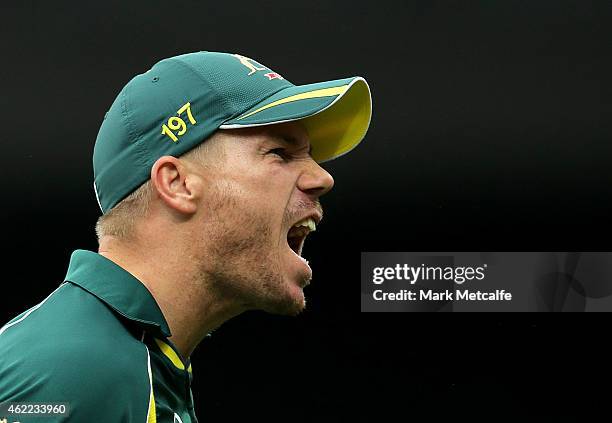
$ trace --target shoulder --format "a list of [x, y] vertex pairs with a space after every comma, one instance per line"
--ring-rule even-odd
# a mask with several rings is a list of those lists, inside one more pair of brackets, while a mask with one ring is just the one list
[[146, 421], [150, 392], [150, 361], [148, 349], [128, 332], [108, 308], [89, 294], [83, 294], [79, 288], [71, 284], [63, 284], [36, 308], [31, 309], [9, 322], [0, 335], [0, 401], [21, 401], [40, 402], [51, 401], [68, 403], [75, 421]]

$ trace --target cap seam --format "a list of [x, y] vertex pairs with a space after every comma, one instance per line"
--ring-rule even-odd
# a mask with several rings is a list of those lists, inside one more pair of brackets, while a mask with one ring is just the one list
[[183, 61], [178, 58], [171, 58], [170, 61], [174, 61], [184, 67], [192, 73], [196, 75], [201, 81], [207, 85], [210, 90], [214, 92], [216, 96], [221, 102], [226, 110], [232, 110], [228, 105], [226, 98], [223, 96], [221, 96], [217, 89], [208, 81], [201, 75], [189, 64]]
[[[146, 157], [145, 144], [138, 142], [142, 139], [143, 133], [138, 134], [136, 129], [132, 122], [128, 108], [127, 101], [128, 103], [128, 97], [127, 92], [130, 87], [130, 83], [141, 75], [137, 75], [127, 84], [122, 94], [123, 100], [121, 103], [121, 112], [126, 122], [126, 126], [128, 134], [131, 139], [130, 145], [134, 146], [135, 155], [137, 160], [135, 164], [139, 167], [142, 168], [146, 167], [147, 163]], [[145, 178], [143, 182], [137, 186], [131, 191], [119, 198], [112, 206], [108, 208], [110, 210], [124, 199], [131, 193], [135, 191], [139, 186], [146, 182], [147, 178]]]
[[[122, 104], [122, 113], [126, 121], [126, 125], [128, 130], [128, 133], [132, 139], [132, 142], [129, 144], [135, 145], [135, 147], [137, 154], [139, 165], [143, 165], [147, 163], [143, 158], [144, 150], [143, 152], [144, 145], [141, 145], [138, 141], [142, 138], [142, 134], [136, 134], [136, 128], [134, 127], [130, 118], [130, 113], [127, 107], [127, 91], [130, 86], [128, 82], [124, 91], [123, 96], [124, 98]], [[136, 77], [132, 79], [133, 81]]]
[[127, 91], [129, 88], [129, 82], [122, 91], [121, 112], [125, 120], [128, 134], [132, 139], [132, 143], [135, 142], [137, 137], [135, 135], [134, 129], [128, 115], [127, 104]]

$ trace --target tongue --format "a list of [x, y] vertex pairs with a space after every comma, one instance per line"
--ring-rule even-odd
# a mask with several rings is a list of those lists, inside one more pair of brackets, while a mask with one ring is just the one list
[[289, 237], [288, 240], [289, 247], [299, 256], [300, 255], [299, 251], [300, 239], [299, 237]]
[[304, 227], [296, 227], [294, 226], [289, 230], [287, 238], [297, 238], [305, 236], [308, 232], [308, 228]]

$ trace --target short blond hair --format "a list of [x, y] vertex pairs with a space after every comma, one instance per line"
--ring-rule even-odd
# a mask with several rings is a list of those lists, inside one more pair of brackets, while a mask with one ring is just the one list
[[[130, 239], [133, 235], [135, 226], [137, 221], [147, 216], [152, 202], [154, 193], [150, 178], [134, 191], [122, 200], [110, 210], [98, 218], [95, 227], [96, 234], [99, 242], [103, 237], [110, 236], [122, 239]], [[215, 134], [180, 157], [204, 166], [209, 166], [215, 161], [223, 160], [224, 152], [219, 146], [223, 143], [214, 142]]]

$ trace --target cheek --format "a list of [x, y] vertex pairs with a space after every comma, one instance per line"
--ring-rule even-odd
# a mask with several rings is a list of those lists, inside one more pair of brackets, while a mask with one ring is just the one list
[[[230, 249], [244, 252], [250, 249], [259, 248], [262, 254], [270, 255], [272, 250], [284, 245], [288, 215], [288, 209], [296, 184], [295, 175], [289, 173], [289, 170], [275, 164], [264, 166], [246, 166], [216, 175], [212, 184], [207, 187], [207, 192], [203, 201], [203, 221], [207, 222], [204, 237], [214, 238], [219, 249]], [[279, 254], [277, 250], [274, 254]]]
[[244, 215], [255, 217], [266, 220], [272, 224], [276, 224], [281, 222], [295, 186], [295, 181], [289, 180], [280, 170], [272, 168], [265, 172], [245, 172], [230, 179], [226, 179], [217, 187], [217, 192], [233, 204], [234, 210], [240, 213], [238, 220]]
[[217, 249], [216, 253], [220, 254], [229, 252], [244, 253], [248, 250], [263, 249], [262, 247], [278, 238], [279, 228], [278, 222], [282, 221], [282, 211], [271, 202], [269, 198], [264, 198], [256, 192], [247, 190], [241, 185], [234, 182], [225, 181], [222, 185], [218, 186], [213, 194], [209, 195], [203, 209], [205, 226], [204, 235], [204, 242]]

